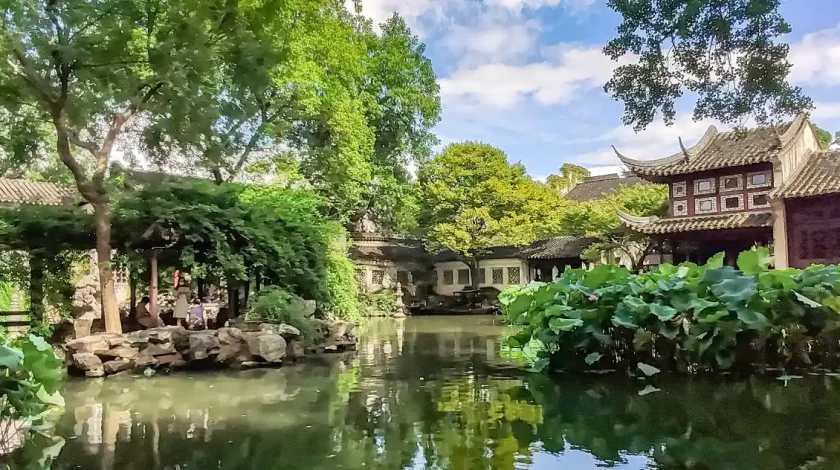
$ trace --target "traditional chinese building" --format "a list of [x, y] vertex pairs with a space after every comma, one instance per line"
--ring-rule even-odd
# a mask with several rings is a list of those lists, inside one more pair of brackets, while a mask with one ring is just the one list
[[670, 204], [668, 217], [636, 217], [618, 212], [624, 226], [660, 240], [665, 253], [671, 253], [674, 262], [691, 261], [702, 263], [717, 252], [725, 251], [728, 263], [734, 263], [738, 253], [757, 245], [773, 246], [776, 267], [801, 267], [816, 263], [840, 263], [840, 152], [821, 151], [815, 132], [806, 115], [800, 115], [791, 123], [742, 131], [720, 132], [712, 125], [696, 145], [687, 149], [680, 140], [680, 153], [656, 160], [637, 160], [624, 156], [616, 149], [617, 156], [636, 175], [650, 182], [666, 184], [670, 187]]

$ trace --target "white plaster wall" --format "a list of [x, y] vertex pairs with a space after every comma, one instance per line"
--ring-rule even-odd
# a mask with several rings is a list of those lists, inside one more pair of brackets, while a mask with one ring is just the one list
[[775, 177], [775, 186], [777, 187], [787, 182], [792, 175], [806, 162], [806, 159], [812, 152], [820, 150], [819, 143], [815, 137], [808, 120], [804, 120], [802, 129], [798, 132], [796, 136], [782, 151], [779, 155], [779, 160], [774, 169]]
[[[514, 258], [502, 259], [483, 260], [479, 262], [479, 269], [486, 269], [485, 282], [480, 284], [479, 287], [494, 287], [501, 290], [510, 285], [507, 268], [512, 267], [520, 267], [520, 281], [517, 285], [527, 285], [530, 280], [530, 273], [527, 262], [528, 261]], [[459, 261], [452, 261], [450, 262], [436, 263], [435, 268], [437, 275], [437, 283], [434, 289], [438, 295], [451, 296], [464, 289], [465, 285], [458, 283], [458, 278], [457, 271], [461, 269], [468, 269], [467, 264]], [[492, 268], [502, 268], [503, 272], [504, 284], [492, 284]], [[453, 285], [444, 285], [444, 271], [453, 270]]]

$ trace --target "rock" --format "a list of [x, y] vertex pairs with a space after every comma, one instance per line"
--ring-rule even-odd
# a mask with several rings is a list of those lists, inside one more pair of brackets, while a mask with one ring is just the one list
[[186, 331], [188, 331], [179, 326], [167, 326], [163, 327], [153, 328], [145, 330], [149, 335], [149, 341], [153, 343], [166, 343], [172, 341], [174, 336]]
[[97, 351], [96, 354], [101, 357], [111, 358], [115, 358], [130, 359], [136, 356], [139, 352], [138, 348], [128, 347], [118, 347], [105, 351]]
[[81, 353], [76, 353], [72, 355], [73, 366], [82, 371], [102, 370], [103, 364], [100, 358], [95, 354], [87, 352], [83, 352]]
[[124, 335], [112, 335], [107, 338], [108, 345], [112, 348], [131, 347], [131, 341]]
[[149, 334], [147, 330], [139, 330], [127, 334], [125, 337], [128, 342], [133, 345], [138, 345], [147, 344], [150, 338]]
[[171, 354], [157, 357], [156, 359], [158, 365], [173, 365], [179, 362], [183, 362], [183, 358], [181, 354], [177, 353], [173, 353], [175, 354]]
[[279, 324], [261, 323], [259, 326], [259, 331], [273, 334], [283, 336], [286, 340], [294, 338], [299, 338], [301, 333], [299, 329], [287, 324]]
[[157, 361], [155, 357], [149, 354], [146, 354], [145, 351], [137, 355], [134, 360], [136, 367], [141, 368], [151, 366], [157, 364]]
[[213, 332], [203, 331], [198, 331], [189, 337], [189, 351], [208, 350], [219, 348], [220, 342]]
[[84, 371], [85, 377], [103, 377], [105, 374], [102, 362], [99, 357], [92, 353], [85, 352], [83, 353], [77, 353], [73, 355], [73, 366], [79, 370]]
[[154, 369], [150, 368], [146, 368], [143, 372], [143, 375], [148, 378], [149, 377], [151, 377], [156, 374], [156, 371]]
[[244, 342], [243, 332], [239, 328], [231, 327], [223, 327], [218, 330], [217, 335], [218, 340], [222, 344], [232, 344], [240, 342]]
[[291, 359], [296, 360], [305, 357], [305, 352], [304, 347], [302, 341], [295, 339], [287, 341], [286, 356]]
[[105, 373], [112, 374], [130, 369], [134, 366], [133, 361], [125, 359], [115, 359], [117, 360], [108, 361], [103, 364]]
[[66, 345], [67, 349], [74, 353], [92, 353], [98, 351], [106, 351], [110, 349], [109, 343], [106, 338], [99, 335], [93, 335], [69, 341]]
[[153, 344], [149, 344], [149, 346], [143, 350], [143, 352], [152, 356], [160, 356], [164, 355], [173, 354], [177, 352], [173, 344], [171, 343]]
[[282, 336], [266, 333], [248, 333], [246, 337], [250, 353], [254, 356], [261, 358], [267, 362], [279, 362], [286, 354], [287, 345], [285, 340]]
[[325, 344], [324, 349], [325, 352], [342, 352], [346, 351], [355, 350], [356, 346], [355, 341], [347, 340], [330, 340]]

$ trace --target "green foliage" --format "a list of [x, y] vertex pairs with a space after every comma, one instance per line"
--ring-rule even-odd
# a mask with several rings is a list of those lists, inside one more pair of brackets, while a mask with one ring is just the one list
[[468, 142], [449, 146], [420, 169], [419, 178], [421, 197], [421, 225], [427, 234], [427, 243], [433, 250], [448, 249], [469, 258], [480, 258], [487, 249], [494, 246], [514, 244], [527, 244], [538, 238], [554, 234], [558, 226], [557, 215], [565, 204], [558, 192], [530, 179], [521, 164], [510, 164], [503, 152], [487, 144]]
[[333, 224], [335, 233], [331, 240], [331, 244], [327, 253], [325, 270], [326, 270], [324, 282], [326, 286], [327, 293], [326, 300], [327, 305], [326, 310], [331, 314], [345, 321], [355, 321], [359, 319], [360, 315], [359, 286], [356, 277], [355, 263], [348, 257], [346, 232], [336, 224]]
[[638, 368], [648, 376], [654, 368], [671, 371], [724, 370], [735, 366], [746, 371], [765, 366], [823, 366], [840, 361], [830, 346], [840, 334], [840, 266], [812, 266], [804, 270], [771, 270], [769, 251], [764, 247], [741, 253], [738, 259], [739, 270], [721, 264], [722, 255], [718, 255], [706, 266], [684, 263], [678, 266], [666, 264], [651, 272], [633, 274], [625, 268], [612, 265], [597, 265], [592, 271], [568, 270], [554, 283], [533, 283], [523, 288], [510, 288], [500, 295], [502, 309], [510, 321], [525, 327], [508, 341], [512, 345], [522, 346], [535, 339], [543, 343], [542, 358], [555, 369], [585, 369], [591, 366], [632, 370]]
[[246, 316], [246, 321], [253, 322], [276, 323], [285, 323], [299, 329], [303, 338], [307, 340], [313, 339], [314, 331], [314, 325], [311, 317], [315, 309], [310, 307], [304, 299], [280, 287], [270, 286], [260, 292], [254, 300]]
[[602, 199], [580, 202], [570, 202], [561, 216], [562, 231], [571, 234], [588, 236], [598, 239], [584, 253], [584, 257], [594, 261], [599, 261], [606, 255], [616, 252], [623, 254], [632, 262], [634, 270], [638, 270], [644, 261], [645, 257], [655, 246], [650, 238], [637, 233], [621, 230], [617, 210], [638, 216], [663, 216], [667, 213], [668, 203], [668, 187], [663, 185], [638, 184], [620, 188], [618, 192]]
[[834, 139], [831, 133], [823, 129], [817, 125], [812, 123], [812, 126], [817, 136], [819, 144], [821, 149], [825, 150], [833, 143]]
[[591, 174], [589, 170], [583, 167], [569, 163], [566, 163], [561, 166], [559, 175], [552, 174], [547, 177], [546, 184], [553, 189], [564, 194], [573, 188], [578, 183], [582, 181]]
[[364, 292], [359, 295], [361, 310], [365, 316], [394, 316], [397, 312], [396, 302], [397, 294], [395, 289], [383, 289], [377, 292]]
[[695, 119], [714, 118], [726, 123], [739, 123], [752, 115], [762, 124], [781, 116], [790, 116], [813, 108], [813, 103], [799, 87], [791, 86], [787, 80], [791, 65], [788, 61], [789, 46], [778, 39], [792, 31], [779, 12], [780, 0], [643, 0], [639, 1], [609, 0], [608, 5], [623, 17], [616, 36], [603, 50], [613, 60], [626, 59], [631, 53], [635, 60], [616, 69], [605, 90], [625, 106], [623, 121], [637, 130], [645, 129], [660, 112], [666, 124], [672, 124], [676, 113], [675, 101], [686, 92], [698, 95], [693, 115]]
[[31, 421], [33, 431], [42, 430], [50, 424], [45, 419], [48, 412], [56, 408], [63, 408], [64, 400], [59, 391], [63, 381], [64, 368], [62, 363], [55, 355], [51, 346], [42, 337], [31, 334], [13, 341], [6, 340], [0, 345], [0, 437], [10, 438], [21, 421]]

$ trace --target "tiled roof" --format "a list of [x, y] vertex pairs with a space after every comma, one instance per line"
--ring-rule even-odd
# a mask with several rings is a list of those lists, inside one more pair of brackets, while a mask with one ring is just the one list
[[[482, 255], [482, 259], [499, 259], [522, 258], [525, 247], [509, 245], [510, 246], [500, 246], [488, 248], [486, 254]], [[459, 255], [449, 250], [444, 250], [434, 255], [433, 261], [437, 262], [458, 261], [462, 259]]]
[[594, 242], [594, 238], [578, 236], [561, 236], [543, 240], [537, 241], [531, 244], [525, 251], [525, 253], [529, 259], [548, 259], [571, 258], [580, 257], [582, 251]]
[[74, 187], [52, 183], [42, 182], [38, 182], [16, 179], [0, 179], [0, 203], [28, 204], [43, 205], [59, 205], [70, 199], [79, 198]]
[[632, 176], [622, 177], [617, 174], [612, 174], [608, 175], [591, 177], [585, 179], [573, 187], [565, 196], [564, 198], [580, 202], [602, 199], [608, 195], [616, 193], [623, 187], [632, 186], [638, 184], [646, 184], [645, 181], [637, 176]]
[[685, 174], [773, 161], [783, 147], [792, 141], [801, 132], [810, 129], [807, 115], [802, 114], [792, 122], [784, 125], [721, 133], [712, 125], [697, 144], [690, 148], [685, 148], [680, 140], [681, 151], [665, 158], [654, 160], [637, 160], [626, 157], [616, 149], [616, 153], [621, 161], [634, 173], [643, 177], [660, 177]]
[[657, 217], [635, 217], [619, 211], [619, 218], [622, 224], [635, 231], [646, 234], [660, 234], [744, 228], [755, 228], [772, 227], [774, 218], [771, 212], [749, 212], [693, 217], [667, 218], [661, 219]]
[[398, 242], [394, 241], [392, 242], [373, 244], [353, 244], [350, 249], [350, 258], [356, 260], [404, 261], [414, 261], [423, 262], [427, 260], [428, 255], [419, 242]]
[[773, 192], [773, 197], [790, 198], [807, 197], [833, 193], [840, 193], [840, 151], [833, 151], [817, 152], [812, 154], [797, 173], [782, 187]]

